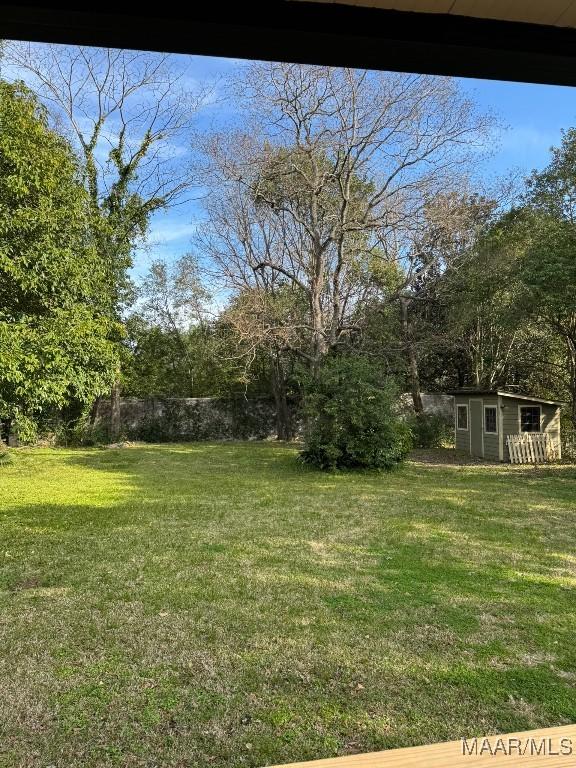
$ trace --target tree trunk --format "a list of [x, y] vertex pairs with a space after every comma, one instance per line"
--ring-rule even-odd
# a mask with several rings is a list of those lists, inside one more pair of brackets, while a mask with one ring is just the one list
[[[324, 253], [318, 236], [314, 243], [314, 271], [310, 288], [310, 302], [312, 333], [312, 358], [311, 369], [312, 375], [316, 378], [322, 362], [328, 351], [328, 346], [324, 324], [324, 314], [322, 304], [322, 298], [324, 282]], [[317, 198], [313, 194], [312, 207], [313, 217], [316, 217]]]
[[1, 419], [0, 426], [0, 443], [2, 442], [9, 446], [10, 437], [12, 430], [12, 422], [11, 418]]
[[423, 413], [423, 406], [420, 385], [417, 355], [413, 342], [409, 320], [408, 308], [410, 300], [405, 297], [401, 297], [400, 301], [402, 329], [405, 352], [408, 364], [408, 375], [413, 403], [414, 411], [418, 414]]
[[293, 432], [292, 421], [287, 399], [286, 382], [282, 362], [278, 355], [273, 359], [272, 374], [272, 385], [275, 401], [276, 411], [277, 440], [291, 440], [293, 436]]
[[319, 296], [315, 296], [311, 304], [312, 314], [312, 325], [313, 329], [312, 338], [312, 358], [311, 371], [313, 376], [316, 377], [322, 362], [328, 350], [326, 339], [324, 333], [322, 311]]
[[116, 379], [113, 385], [111, 392], [110, 428], [110, 438], [111, 442], [115, 442], [119, 440], [121, 430], [120, 397], [120, 383], [118, 379]]
[[569, 370], [569, 385], [571, 401], [571, 409], [570, 414], [572, 425], [576, 430], [576, 340], [566, 336], [566, 342], [568, 350]]
[[417, 414], [421, 414], [424, 411], [421, 393], [417, 359], [414, 348], [411, 344], [409, 350], [410, 374], [411, 393], [413, 401], [414, 409]]
[[97, 396], [90, 410], [88, 422], [91, 427], [94, 426], [97, 420], [101, 398], [100, 396]]

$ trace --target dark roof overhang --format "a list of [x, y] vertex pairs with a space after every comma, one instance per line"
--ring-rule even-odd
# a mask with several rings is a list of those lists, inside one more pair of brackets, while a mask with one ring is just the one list
[[[53, 0], [49, 2], [0, 3], [0, 37], [10, 39], [81, 44], [245, 58], [274, 60], [545, 83], [576, 85], [576, 28], [436, 13], [393, 10], [329, 2], [296, 2], [292, 0], [271, 0], [239, 3], [137, 4], [105, 1], [70, 7], [69, 3]], [[527, 12], [514, 18], [529, 18]]]

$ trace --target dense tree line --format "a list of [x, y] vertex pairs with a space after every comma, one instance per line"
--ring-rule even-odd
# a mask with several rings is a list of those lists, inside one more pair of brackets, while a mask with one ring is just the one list
[[106, 260], [98, 249], [90, 224], [90, 202], [82, 184], [79, 163], [69, 144], [48, 126], [46, 111], [24, 85], [0, 83], [0, 412], [4, 421], [11, 421], [24, 438], [33, 438], [36, 420], [52, 410], [66, 408], [73, 401], [85, 406], [110, 389], [112, 373], [117, 363], [122, 327], [111, 315]]
[[[0, 82], [0, 413], [25, 436], [48, 415], [87, 416], [97, 398], [111, 395], [116, 415], [119, 395], [211, 396], [267, 394], [276, 399], [279, 437], [293, 436], [293, 408], [310, 382], [330, 381], [335, 360], [343, 360], [342, 370], [378, 370], [385, 389], [411, 391], [415, 413], [422, 411], [421, 392], [458, 386], [511, 387], [569, 401], [572, 422], [576, 425], [576, 130], [568, 129], [545, 170], [534, 172], [510, 201], [497, 190], [479, 189], [477, 171], [496, 125], [447, 78], [268, 63], [240, 66], [226, 92], [237, 117], [234, 126], [192, 132], [192, 119], [202, 102], [202, 90], [188, 93], [167, 56], [117, 51], [17, 44], [6, 46], [5, 57], [28, 84]], [[171, 263], [154, 260], [148, 274], [135, 285], [129, 277], [136, 249], [145, 242], [151, 214], [182, 201], [193, 184], [201, 190], [202, 219], [187, 254]], [[174, 139], [189, 144], [193, 162], [182, 162], [172, 150]]]

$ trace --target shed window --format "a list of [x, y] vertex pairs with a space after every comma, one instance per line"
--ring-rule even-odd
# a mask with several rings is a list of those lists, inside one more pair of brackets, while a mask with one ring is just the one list
[[541, 410], [539, 406], [520, 406], [520, 428], [521, 432], [540, 432]]
[[457, 405], [457, 428], [461, 430], [468, 430], [468, 405]]
[[485, 406], [484, 413], [484, 427], [485, 433], [497, 434], [497, 406]]

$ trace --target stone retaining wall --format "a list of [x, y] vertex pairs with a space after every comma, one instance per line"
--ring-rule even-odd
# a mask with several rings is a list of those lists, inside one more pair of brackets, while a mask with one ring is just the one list
[[[255, 398], [247, 399], [240, 397], [227, 399], [210, 398], [120, 398], [120, 434], [123, 439], [153, 442], [268, 439], [276, 436], [276, 413], [274, 401], [267, 398]], [[453, 420], [453, 398], [449, 395], [424, 393], [422, 397], [425, 413], [441, 415], [451, 424]], [[101, 400], [96, 413], [95, 428], [106, 432], [110, 425], [110, 400]], [[413, 406], [410, 394], [402, 394], [401, 399], [403, 410], [409, 412]]]
[[[122, 438], [153, 442], [215, 440], [233, 440], [266, 439], [276, 435], [275, 409], [274, 402], [265, 398], [249, 399], [240, 397], [231, 399], [205, 398], [120, 398], [120, 432]], [[110, 427], [110, 400], [101, 400], [98, 406], [94, 427], [106, 430]]]

